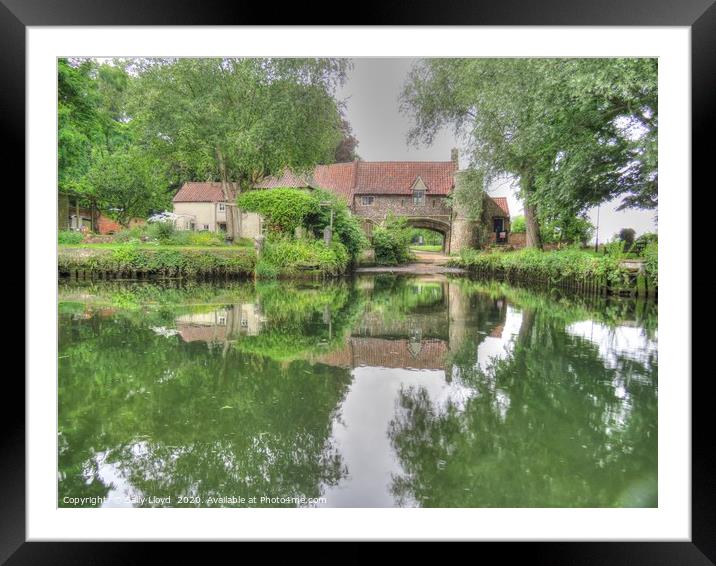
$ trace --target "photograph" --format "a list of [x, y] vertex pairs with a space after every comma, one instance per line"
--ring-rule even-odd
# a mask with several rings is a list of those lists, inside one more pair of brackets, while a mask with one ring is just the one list
[[659, 508], [659, 425], [659, 57], [515, 57], [93, 56], [68, 54], [56, 58], [57, 174], [57, 353], [56, 508]]

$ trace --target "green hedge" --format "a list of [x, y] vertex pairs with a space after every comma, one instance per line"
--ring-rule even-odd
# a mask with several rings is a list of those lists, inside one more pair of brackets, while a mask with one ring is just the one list
[[152, 275], [167, 273], [172, 276], [181, 277], [192, 277], [219, 274], [229, 276], [246, 276], [253, 275], [256, 262], [254, 250], [236, 249], [197, 250], [183, 249], [172, 250], [160, 249], [154, 250], [142, 248], [132, 245], [125, 245], [107, 249], [72, 248], [60, 250], [58, 258], [58, 269], [60, 274], [66, 274], [76, 270], [94, 272], [130, 273], [135, 272]]

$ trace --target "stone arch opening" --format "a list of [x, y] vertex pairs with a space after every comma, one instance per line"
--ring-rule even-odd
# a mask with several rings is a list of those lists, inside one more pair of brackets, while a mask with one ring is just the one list
[[450, 223], [430, 218], [408, 217], [406, 219], [409, 225], [414, 228], [420, 228], [436, 232], [442, 235], [442, 253], [450, 253], [450, 247], [451, 227]]

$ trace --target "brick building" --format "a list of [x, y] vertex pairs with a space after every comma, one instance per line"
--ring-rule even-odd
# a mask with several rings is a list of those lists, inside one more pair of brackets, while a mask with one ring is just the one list
[[[430, 229], [443, 234], [443, 248], [445, 252], [456, 252], [465, 247], [474, 245], [479, 223], [469, 219], [459, 210], [450, 206], [449, 198], [455, 187], [460, 181], [457, 150], [453, 150], [450, 162], [375, 162], [357, 161], [328, 165], [319, 165], [309, 174], [299, 175], [287, 170], [280, 176], [267, 177], [253, 186], [264, 189], [284, 187], [297, 188], [321, 188], [332, 192], [345, 200], [354, 214], [362, 218], [364, 229], [369, 235], [373, 226], [383, 221], [389, 213], [406, 218], [412, 227]], [[487, 197], [482, 222], [488, 224], [492, 243], [505, 244], [509, 242], [509, 210], [506, 197]]]

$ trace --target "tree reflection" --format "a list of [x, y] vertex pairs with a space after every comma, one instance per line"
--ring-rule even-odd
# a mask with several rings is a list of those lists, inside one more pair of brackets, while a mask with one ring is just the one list
[[[331, 425], [351, 378], [347, 369], [315, 364], [298, 359], [287, 361], [243, 351], [239, 344], [252, 336], [224, 333], [218, 342], [187, 340], [174, 328], [177, 317], [186, 316], [187, 308], [74, 310], [64, 303], [60, 316], [59, 403], [59, 505], [65, 497], [105, 496], [113, 489], [124, 490], [128, 495], [201, 496], [201, 506], [208, 506], [207, 497], [318, 497], [323, 486], [333, 485], [347, 473], [330, 439]], [[335, 334], [345, 333], [347, 295], [344, 288], [320, 291], [322, 299], [300, 305], [301, 316], [292, 316], [275, 301], [266, 310], [267, 327], [291, 344], [295, 333], [321, 341], [315, 323], [327, 301], [337, 312], [332, 324]], [[240, 312], [240, 304], [222, 310]], [[189, 311], [201, 314], [203, 306]]]
[[549, 310], [526, 307], [521, 310], [522, 323], [507, 356], [495, 359], [484, 370], [468, 340], [452, 359], [457, 378], [474, 392], [461, 408], [450, 401], [439, 407], [422, 387], [401, 390], [396, 417], [390, 425], [389, 435], [404, 471], [392, 477], [392, 491], [400, 504], [440, 507], [553, 507], [656, 506], [657, 405], [657, 366], [655, 351], [648, 349], [617, 356], [607, 364], [593, 341], [571, 334], [563, 316], [554, 316]]

